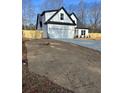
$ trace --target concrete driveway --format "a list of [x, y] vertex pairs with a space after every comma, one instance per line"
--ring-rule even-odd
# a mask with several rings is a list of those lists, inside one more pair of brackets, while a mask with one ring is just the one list
[[58, 40], [71, 43], [76, 44], [82, 46], [83, 46], [97, 50], [101, 51], [101, 40], [86, 40], [72, 39], [58, 39]]

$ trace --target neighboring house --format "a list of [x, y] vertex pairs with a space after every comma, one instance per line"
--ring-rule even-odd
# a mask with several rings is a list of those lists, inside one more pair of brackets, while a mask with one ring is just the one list
[[87, 37], [88, 35], [88, 28], [84, 28], [81, 26], [83, 26], [79, 21], [75, 14], [74, 13], [70, 14], [68, 14], [68, 13], [62, 6], [60, 9], [56, 10], [51, 10], [45, 11], [41, 14], [38, 14], [37, 17], [36, 29], [38, 30], [42, 30], [43, 32], [43, 37], [46, 38], [68, 38], [68, 39], [70, 38], [71, 39], [75, 37]]

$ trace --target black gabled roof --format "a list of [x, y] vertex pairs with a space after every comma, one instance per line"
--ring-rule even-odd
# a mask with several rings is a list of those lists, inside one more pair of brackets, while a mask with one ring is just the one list
[[[73, 23], [73, 25], [77, 25], [75, 23], [68, 13], [65, 9], [66, 8], [62, 7], [61, 8], [57, 10], [57, 12], [50, 17], [47, 21], [47, 22], [44, 23], [50, 23], [50, 21], [62, 8], [64, 10], [67, 15], [71, 20]], [[55, 23], [55, 22], [54, 21], [54, 23]]]
[[70, 15], [71, 17], [72, 13], [76, 18], [78, 21], [78, 19], [75, 13], [73, 11]]
[[77, 25], [72, 23], [59, 22], [53, 21], [48, 21], [50, 22], [45, 22], [45, 24], [50, 23], [48, 24], [52, 24], [65, 25]]
[[41, 16], [42, 16], [47, 12], [54, 12], [60, 10], [58, 9], [54, 10], [47, 10], [42, 12]]

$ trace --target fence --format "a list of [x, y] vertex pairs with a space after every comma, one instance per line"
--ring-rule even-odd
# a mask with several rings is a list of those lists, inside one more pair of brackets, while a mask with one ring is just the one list
[[43, 38], [43, 31], [30, 30], [23, 30], [22, 33], [23, 38], [32, 39], [39, 39]]
[[93, 39], [100, 40], [101, 38], [101, 33], [89, 33], [90, 38]]

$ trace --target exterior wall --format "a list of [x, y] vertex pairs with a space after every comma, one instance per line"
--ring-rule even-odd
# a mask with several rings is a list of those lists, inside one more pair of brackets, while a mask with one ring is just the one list
[[42, 27], [43, 33], [43, 38], [48, 38], [47, 25], [48, 24], [44, 24], [43, 29]]
[[[77, 25], [77, 19], [72, 13], [71, 17], [73, 21], [74, 20], [76, 24], [75, 27], [76, 29]], [[74, 37], [77, 37], [78, 36], [78, 32], [75, 28], [74, 35]]]
[[53, 12], [46, 12], [45, 15], [45, 21], [46, 21], [55, 13], [57, 12], [55, 11]]
[[72, 13], [71, 17], [75, 22], [77, 25], [77, 19]]
[[[81, 37], [79, 36], [84, 37], [89, 37], [89, 30], [87, 29], [77, 29], [78, 33], [77, 31], [78, 35], [79, 39]], [[81, 35], [81, 31], [84, 30], [85, 30], [85, 36], [83, 35]]]
[[[63, 9], [62, 9], [50, 20], [53, 21], [60, 22], [73, 23], [67, 15]], [[64, 20], [61, 20], [60, 18], [60, 14], [63, 13], [64, 15]]]
[[41, 30], [40, 23], [40, 22], [42, 19], [42, 17], [40, 16], [38, 16], [38, 25], [37, 30]]
[[42, 28], [44, 25], [45, 19], [45, 15], [43, 15], [41, 20], [42, 22]]
[[79, 30], [75, 29], [74, 35], [75, 39], [78, 35], [78, 31]]
[[[45, 20], [45, 15], [41, 16], [39, 16], [38, 21], [38, 26], [37, 30], [40, 32], [43, 31], [43, 38], [47, 38], [47, 26], [44, 24]], [[40, 20], [42, 23], [42, 29], [40, 26]]]
[[42, 26], [43, 34], [43, 38], [47, 38], [47, 24], [44, 24], [46, 19], [46, 16], [44, 14], [42, 17]]
[[48, 32], [49, 38], [64, 38], [62, 39], [67, 38], [74, 38], [74, 30], [75, 30], [74, 26], [64, 25], [48, 24]]

